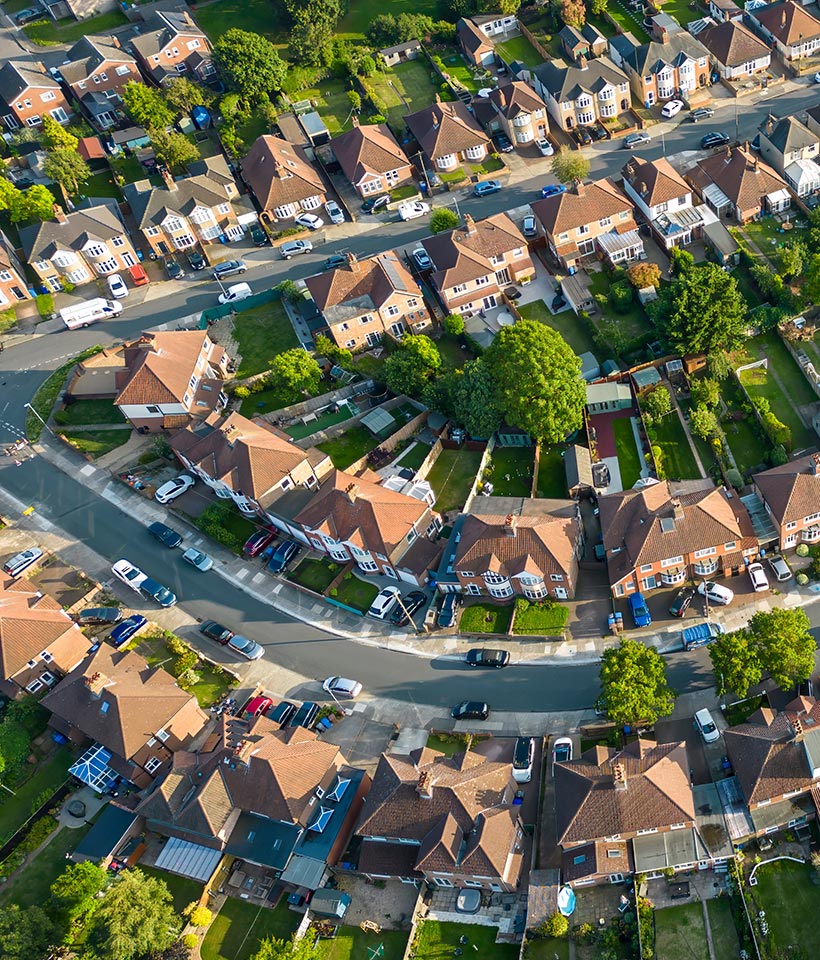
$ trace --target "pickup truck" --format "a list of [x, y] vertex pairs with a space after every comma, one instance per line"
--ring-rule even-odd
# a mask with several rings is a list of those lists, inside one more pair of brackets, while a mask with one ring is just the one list
[[725, 632], [724, 628], [721, 624], [709, 621], [706, 621], [684, 629], [682, 632], [683, 649], [688, 651], [710, 643]]

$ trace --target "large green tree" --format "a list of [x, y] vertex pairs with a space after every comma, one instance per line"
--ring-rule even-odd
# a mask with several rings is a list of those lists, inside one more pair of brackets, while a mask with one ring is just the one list
[[583, 181], [589, 174], [590, 164], [586, 157], [579, 151], [573, 150], [566, 146], [561, 146], [559, 150], [554, 154], [551, 165], [552, 172], [561, 183], [569, 183], [576, 180]]
[[459, 225], [459, 218], [454, 211], [446, 207], [435, 208], [430, 217], [430, 231], [435, 234], [452, 230]]
[[106, 883], [106, 872], [101, 866], [90, 861], [69, 864], [51, 886], [52, 903], [66, 925], [83, 918], [98, 905], [97, 894], [102, 891]]
[[152, 129], [149, 133], [154, 151], [158, 161], [174, 171], [180, 171], [189, 164], [199, 159], [199, 153], [197, 147], [181, 132]]
[[273, 383], [279, 384], [295, 391], [302, 392], [315, 393], [318, 388], [321, 377], [321, 369], [315, 359], [303, 349], [295, 348], [279, 354], [272, 360], [270, 378]]
[[661, 290], [658, 300], [652, 304], [652, 314], [661, 331], [675, 351], [682, 354], [708, 354], [713, 351], [731, 349], [739, 345], [745, 334], [747, 306], [734, 277], [716, 264], [708, 263], [691, 269], [674, 277], [671, 283]]
[[87, 182], [91, 175], [91, 170], [87, 162], [76, 151], [63, 147], [49, 151], [43, 164], [43, 169], [46, 175], [53, 181], [60, 184], [69, 195], [75, 196], [80, 193], [82, 186]]
[[33, 905], [24, 909], [14, 903], [9, 903], [0, 910], [0, 955], [5, 960], [42, 960], [49, 955], [49, 948], [53, 946], [58, 936], [58, 932], [53, 921], [48, 912], [39, 906]]
[[249, 101], [255, 102], [265, 95], [281, 89], [287, 73], [287, 65], [280, 57], [273, 45], [264, 36], [232, 27], [215, 41], [213, 49], [213, 58], [228, 86]]
[[165, 101], [179, 116], [188, 114], [197, 106], [211, 106], [215, 99], [215, 94], [186, 77], [180, 76], [172, 79], [164, 88]]
[[12, 221], [37, 219], [43, 221], [52, 219], [54, 214], [54, 198], [50, 191], [42, 184], [35, 184], [22, 193], [22, 205], [17, 211], [13, 209], [11, 213]]
[[43, 117], [43, 130], [42, 141], [45, 146], [50, 149], [57, 148], [65, 148], [71, 150], [76, 150], [79, 142], [78, 138], [50, 116], [47, 115]]
[[386, 359], [384, 367], [384, 378], [387, 385], [394, 393], [420, 398], [424, 390], [441, 366], [441, 356], [438, 348], [429, 337], [422, 335], [405, 335], [397, 349]]
[[308, 932], [301, 940], [292, 939], [288, 940], [276, 938], [267, 938], [260, 941], [258, 950], [251, 958], [251, 960], [317, 960], [322, 955], [317, 944], [315, 932]]
[[720, 636], [708, 647], [709, 654], [718, 683], [718, 689], [720, 693], [732, 691], [740, 698], [746, 697], [749, 689], [760, 682], [763, 672], [757, 648], [748, 630], [742, 629]]
[[559, 333], [548, 326], [532, 320], [519, 320], [515, 325], [503, 327], [484, 356], [484, 361], [495, 380], [497, 404], [509, 424], [525, 430], [533, 437], [550, 444], [564, 440], [568, 434], [581, 427], [583, 407], [586, 401], [586, 386], [580, 374], [580, 360]]
[[667, 387], [658, 385], [642, 397], [640, 403], [645, 415], [650, 423], [658, 422], [671, 412], [672, 408], [671, 396]]
[[126, 84], [122, 95], [124, 107], [131, 118], [138, 124], [146, 128], [163, 129], [171, 124], [174, 119], [174, 115], [162, 94], [159, 90], [138, 82], [132, 81]]
[[629, 724], [653, 724], [659, 719], [671, 714], [674, 706], [675, 693], [667, 684], [665, 662], [657, 650], [627, 636], [621, 638], [619, 646], [606, 650], [602, 655], [600, 671], [601, 688], [609, 718], [618, 725]]
[[500, 427], [503, 417], [497, 401], [497, 388], [491, 369], [481, 357], [467, 362], [458, 382], [456, 392], [456, 416], [472, 437], [489, 438]]

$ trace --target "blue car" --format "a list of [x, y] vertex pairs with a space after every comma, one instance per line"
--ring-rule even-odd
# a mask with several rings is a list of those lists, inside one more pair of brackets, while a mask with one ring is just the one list
[[146, 624], [147, 620], [144, 616], [136, 614], [128, 618], [121, 623], [113, 630], [109, 636], [109, 640], [114, 646], [118, 648], [124, 645], [132, 639]]
[[299, 544], [292, 540], [285, 540], [280, 543], [272, 553], [268, 565], [268, 569], [274, 573], [280, 573], [291, 560], [300, 552], [301, 548]]
[[176, 595], [166, 587], [162, 585], [150, 578], [145, 578], [139, 586], [139, 591], [147, 598], [152, 599], [165, 608], [175, 605], [177, 601]]
[[501, 182], [497, 180], [489, 180], [475, 185], [474, 190], [474, 196], [479, 197], [488, 195], [499, 191], [503, 188]]
[[566, 192], [566, 186], [559, 184], [555, 185], [549, 185], [542, 187], [541, 192], [542, 198], [546, 198], [559, 195]]
[[639, 592], [630, 595], [628, 599], [629, 607], [636, 627], [643, 627], [648, 626], [653, 622], [645, 600], [641, 593]]

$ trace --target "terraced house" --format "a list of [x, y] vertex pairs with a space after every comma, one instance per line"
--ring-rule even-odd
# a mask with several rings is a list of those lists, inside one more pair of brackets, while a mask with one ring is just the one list
[[354, 116], [352, 129], [332, 139], [330, 145], [342, 171], [362, 198], [383, 193], [413, 182], [413, 168], [386, 123], [359, 125], [358, 117]]
[[757, 474], [753, 478], [756, 492], [763, 502], [769, 516], [775, 525], [779, 547], [783, 550], [793, 549], [801, 543], [813, 544], [820, 542], [820, 455], [813, 454]]
[[480, 163], [487, 155], [490, 144], [489, 139], [479, 126], [465, 104], [460, 101], [442, 102], [436, 93], [436, 103], [404, 118], [405, 122], [425, 155], [438, 171], [448, 172], [456, 169], [460, 163]]
[[255, 197], [263, 216], [273, 221], [294, 219], [300, 212], [317, 210], [325, 201], [326, 187], [317, 170], [312, 166], [302, 148], [277, 137], [266, 135], [256, 140], [241, 164], [241, 176]]
[[327, 326], [328, 333], [340, 347], [353, 350], [377, 346], [385, 335], [398, 339], [406, 332], [418, 334], [431, 327], [431, 319], [418, 286], [401, 259], [393, 250], [360, 261], [352, 252], [345, 266], [310, 277], [305, 281], [307, 288]]
[[211, 59], [211, 47], [209, 39], [186, 11], [153, 11], [145, 21], [145, 30], [130, 41], [144, 75], [160, 85], [180, 75], [187, 75], [196, 80], [207, 82], [215, 78], [216, 70]]
[[745, 570], [746, 563], [758, 556], [759, 544], [746, 508], [736, 496], [729, 496], [724, 488], [716, 489], [710, 479], [694, 481], [660, 481], [638, 490], [626, 490], [600, 498], [600, 519], [611, 590], [615, 597], [683, 584], [687, 581], [738, 575]]
[[628, 78], [625, 73], [608, 58], [601, 57], [587, 63], [581, 56], [581, 64], [577, 66], [564, 66], [558, 61], [549, 61], [535, 68], [532, 81], [534, 87], [546, 103], [549, 112], [561, 129], [567, 131], [615, 117], [631, 106]]
[[128, 82], [143, 82], [135, 58], [122, 49], [117, 37], [89, 35], [81, 39], [68, 51], [66, 63], [60, 65], [60, 73], [76, 98], [98, 126], [105, 129], [115, 124], [119, 117], [123, 91]]
[[71, 119], [72, 110], [58, 82], [47, 73], [42, 63], [36, 62], [26, 63], [9, 60], [0, 69], [0, 117], [8, 130], [12, 131], [24, 126], [41, 127], [43, 115], [48, 115], [61, 124], [67, 123]]

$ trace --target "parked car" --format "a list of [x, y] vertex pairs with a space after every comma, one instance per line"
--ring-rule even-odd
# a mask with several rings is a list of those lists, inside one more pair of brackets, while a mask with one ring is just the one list
[[755, 592], [764, 592], [771, 589], [763, 566], [760, 562], [756, 562], [749, 565], [748, 572]]
[[572, 761], [573, 755], [573, 747], [572, 740], [568, 737], [558, 737], [553, 741], [552, 750], [552, 763], [553, 773], [556, 764]]
[[247, 270], [247, 266], [245, 262], [241, 260], [232, 260], [221, 261], [213, 267], [213, 275], [215, 279], [224, 279], [231, 276], [244, 274]]
[[722, 624], [710, 621], [705, 621], [687, 628], [682, 631], [682, 641], [684, 649], [688, 651], [708, 644], [713, 640], [720, 636], [726, 631]]
[[174, 258], [169, 256], [163, 259], [163, 266], [169, 279], [176, 280], [184, 278], [184, 272], [182, 268]]
[[280, 573], [301, 551], [301, 547], [296, 541], [290, 540], [283, 540], [273, 551], [268, 562], [268, 570], [274, 573]]
[[157, 521], [150, 524], [147, 529], [150, 535], [167, 547], [172, 548], [178, 547], [182, 541], [182, 537], [179, 533], [163, 523]]
[[683, 587], [678, 592], [669, 608], [670, 615], [674, 617], [683, 617], [688, 609], [695, 594], [694, 588], [690, 587]]
[[432, 262], [424, 247], [418, 247], [412, 251], [411, 255], [417, 267], [421, 271], [432, 269]]
[[642, 593], [638, 592], [629, 595], [628, 602], [629, 607], [635, 626], [639, 628], [649, 626], [652, 622], [652, 618], [645, 600]]
[[769, 565], [777, 581], [782, 582], [791, 579], [793, 573], [787, 563], [781, 555], [774, 555], [768, 558]]
[[193, 271], [198, 272], [205, 269], [207, 262], [204, 256], [198, 250], [192, 250], [188, 255], [188, 263]]
[[39, 7], [30, 7], [22, 10], [14, 15], [14, 22], [19, 26], [41, 20], [47, 20], [48, 18], [43, 9]]
[[650, 142], [651, 138], [648, 133], [642, 131], [626, 136], [623, 141], [625, 149], [633, 149], [636, 147]]
[[345, 219], [343, 211], [337, 202], [333, 200], [329, 200], [324, 206], [325, 211], [329, 219], [332, 224], [339, 224], [343, 223]]
[[386, 620], [388, 616], [395, 606], [397, 602], [396, 598], [400, 595], [400, 589], [394, 586], [389, 586], [382, 589], [372, 602], [367, 612], [368, 616], [374, 619], [381, 620]]
[[708, 598], [709, 602], [719, 605], [727, 605], [731, 603], [735, 595], [732, 590], [713, 581], [705, 581], [700, 583], [697, 589], [699, 594]]
[[512, 152], [514, 148], [510, 139], [505, 133], [499, 133], [494, 136], [494, 141], [499, 151], [505, 153]]
[[399, 206], [398, 211], [401, 221], [408, 221], [426, 216], [430, 211], [430, 205], [425, 202], [415, 200], [403, 203]]
[[454, 706], [451, 712], [452, 719], [458, 720], [486, 720], [489, 715], [489, 707], [487, 703], [475, 701], [464, 701]]
[[112, 630], [108, 638], [113, 645], [118, 648], [124, 645], [129, 641], [147, 625], [147, 618], [138, 614], [134, 614], [121, 622]]
[[187, 474], [182, 474], [160, 486], [155, 495], [155, 500], [163, 505], [174, 500], [192, 488], [195, 483], [195, 478]]
[[362, 685], [359, 681], [337, 676], [332, 676], [324, 680], [322, 684], [322, 689], [326, 692], [339, 699], [339, 697], [353, 699], [361, 693], [362, 689]]
[[499, 191], [502, 189], [502, 183], [499, 181], [494, 179], [478, 183], [474, 186], [473, 193], [474, 197], [480, 197], [489, 195]]
[[586, 146], [592, 143], [592, 137], [588, 129], [583, 126], [581, 126], [572, 131], [572, 136], [580, 146]]
[[[510, 659], [510, 653], [504, 650], [488, 648], [473, 648], [467, 651], [465, 658], [465, 662], [468, 666], [476, 668], [493, 668], [498, 669], [502, 668], [508, 664]], [[453, 594], [448, 594], [448, 596], [456, 596]]]
[[264, 648], [254, 641], [234, 633], [227, 642], [227, 646], [240, 654], [247, 659], [252, 660], [260, 659], [264, 653]]
[[115, 299], [123, 299], [127, 297], [129, 292], [126, 284], [120, 274], [112, 274], [107, 277], [107, 285], [111, 296]]
[[710, 107], [700, 107], [691, 111], [689, 115], [689, 120], [694, 123], [696, 123], [703, 119], [710, 119], [714, 114], [714, 109]]
[[248, 283], [242, 282], [230, 286], [222, 293], [218, 296], [218, 302], [222, 305], [241, 301], [252, 296], [252, 289]]
[[552, 301], [551, 308], [553, 312], [558, 312], [564, 310], [568, 305], [566, 300], [563, 294], [559, 293]]
[[146, 598], [152, 599], [164, 608], [168, 608], [176, 604], [177, 598], [175, 594], [168, 588], [151, 578], [146, 577], [141, 583], [139, 587], [139, 592], [143, 594]]
[[348, 261], [346, 256], [337, 254], [327, 257], [324, 262], [324, 269], [336, 269], [345, 266]]
[[206, 554], [194, 548], [188, 548], [182, 555], [182, 559], [193, 566], [198, 570], [205, 573], [213, 567], [213, 559]]
[[535, 237], [537, 233], [536, 221], [534, 216], [530, 215], [524, 217], [522, 224], [522, 232], [525, 237]]
[[277, 538], [277, 532], [266, 528], [260, 528], [253, 533], [244, 544], [243, 553], [247, 556], [253, 558], [258, 556]]
[[720, 737], [720, 733], [715, 724], [708, 709], [704, 708], [695, 712], [694, 719], [695, 725], [701, 734], [706, 743], [717, 741]]
[[596, 141], [604, 140], [609, 138], [609, 134], [605, 127], [600, 123], [595, 123], [589, 128], [593, 138]]
[[115, 607], [94, 607], [81, 610], [75, 617], [75, 621], [79, 624], [84, 625], [109, 623], [114, 624], [119, 623], [123, 616], [122, 609]]
[[259, 247], [267, 245], [270, 243], [270, 239], [266, 231], [258, 222], [249, 226], [249, 231], [250, 237], [255, 246]]
[[267, 714], [268, 719], [272, 722], [280, 724], [280, 728], [286, 727], [296, 711], [296, 705], [287, 701], [282, 701]]
[[308, 729], [312, 728], [314, 722], [319, 709], [318, 704], [310, 701], [305, 701], [292, 716], [288, 726], [295, 727], [301, 726]]
[[242, 711], [242, 715], [250, 718], [254, 718], [262, 715], [266, 715], [271, 707], [273, 702], [271, 698], [266, 696], [254, 696], [247, 702]]
[[678, 99], [674, 99], [667, 102], [662, 109], [661, 114], [663, 118], [672, 118], [678, 114], [683, 109], [685, 105], [683, 101]]
[[566, 192], [566, 187], [562, 184], [554, 184], [550, 185], [547, 185], [541, 188], [541, 194], [542, 198], [546, 198], [559, 195]]
[[554, 153], [554, 148], [551, 142], [548, 139], [545, 138], [536, 140], [536, 145], [542, 156], [552, 156]]
[[711, 149], [724, 146], [730, 143], [730, 138], [726, 133], [720, 132], [716, 132], [705, 135], [701, 140], [701, 149]]
[[199, 626], [200, 632], [207, 637], [223, 645], [227, 644], [228, 641], [234, 632], [213, 620], [204, 620]]
[[132, 589], [138, 592], [142, 583], [148, 578], [139, 568], [132, 564], [127, 559], [121, 558], [112, 565], [112, 571], [119, 580]]
[[520, 783], [528, 783], [532, 778], [532, 772], [534, 757], [535, 743], [534, 738], [528, 737], [518, 737], [515, 744], [512, 765], [512, 775], [515, 782]]
[[283, 259], [289, 259], [295, 256], [312, 252], [313, 248], [312, 243], [307, 240], [294, 240], [283, 243], [279, 248], [281, 254]]
[[135, 264], [129, 268], [129, 274], [135, 286], [147, 285], [149, 283], [149, 279], [145, 270], [141, 264]]
[[298, 215], [293, 219], [295, 223], [310, 230], [316, 230], [324, 226], [324, 221], [317, 215], [305, 212]]
[[387, 206], [390, 201], [389, 195], [380, 195], [382, 196], [368, 198], [362, 203], [361, 208], [362, 212], [369, 214], [373, 214]]
[[8, 575], [16, 578], [43, 556], [43, 551], [39, 548], [30, 548], [15, 555], [6, 562], [3, 566], [3, 571]]
[[412, 616], [427, 603], [427, 597], [421, 590], [411, 592], [402, 598], [402, 604], [397, 603], [390, 616], [390, 621], [396, 625], [400, 626], [404, 626], [409, 623]]
[[441, 608], [437, 616], [437, 622], [438, 626], [445, 629], [453, 627], [456, 619], [456, 607], [460, 604], [461, 600], [460, 595], [453, 593], [447, 593], [444, 598]]

